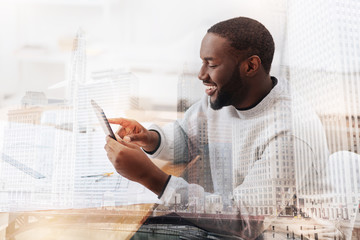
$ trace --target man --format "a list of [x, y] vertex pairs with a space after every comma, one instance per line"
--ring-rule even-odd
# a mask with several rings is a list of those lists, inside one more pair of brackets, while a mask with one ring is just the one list
[[[255, 20], [243, 17], [239, 17], [218, 23], [210, 28], [202, 41], [200, 52], [202, 64], [198, 77], [204, 84], [206, 95], [186, 112], [184, 119], [167, 128], [162, 129], [154, 125], [148, 130], [134, 120], [124, 119], [113, 119], [109, 122], [122, 125], [117, 134], [121, 137], [116, 141], [108, 137], [105, 149], [111, 162], [119, 173], [130, 180], [138, 182], [154, 192], [165, 205], [171, 205], [173, 196], [178, 194], [187, 207], [192, 205], [192, 200], [203, 203], [199, 208], [204, 212], [235, 212], [240, 214], [241, 223], [230, 227], [220, 218], [209, 227], [196, 220], [196, 225], [207, 230], [252, 239], [259, 237], [268, 226], [259, 216], [275, 217], [284, 214], [285, 209], [296, 206], [295, 193], [312, 191], [320, 194], [322, 189], [323, 168], [328, 154], [325, 137], [320, 122], [314, 113], [304, 106], [302, 100], [289, 93], [289, 88], [285, 80], [277, 79], [269, 75], [274, 52], [274, 44], [271, 34], [263, 25]], [[153, 157], [180, 162], [188, 162], [196, 158], [195, 166], [187, 172], [183, 178], [170, 176], [154, 165], [145, 153]], [[318, 234], [333, 237], [335, 229], [324, 229]], [[297, 167], [302, 170], [294, 172]]]

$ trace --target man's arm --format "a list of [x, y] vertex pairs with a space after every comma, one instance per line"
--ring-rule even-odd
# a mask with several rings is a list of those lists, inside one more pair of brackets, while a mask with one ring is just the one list
[[[189, 184], [184, 178], [172, 176], [170, 177], [155, 166], [146, 154], [137, 145], [120, 140], [116, 141], [107, 137], [107, 143], [105, 147], [108, 157], [113, 164], [118, 173], [131, 180], [140, 183], [158, 195], [164, 206], [168, 206], [172, 212], [172, 205], [176, 204], [173, 200], [174, 196], [181, 196], [183, 206], [188, 206], [188, 199], [195, 198], [201, 193], [203, 197], [212, 193], [205, 193], [203, 186], [195, 184]], [[168, 126], [166, 130], [155, 127], [153, 129], [159, 132], [160, 138], [164, 140], [155, 155], [160, 158], [164, 158], [168, 160], [173, 160], [176, 165], [177, 160], [181, 159], [181, 163], [188, 162], [189, 154], [187, 151], [187, 135], [179, 123], [175, 121], [175, 124]], [[227, 224], [221, 219], [216, 219], [213, 224], [209, 224], [203, 219], [196, 219], [194, 224], [209, 231], [222, 232], [229, 234], [240, 235], [241, 230], [246, 228], [244, 226], [230, 227], [223, 227]], [[177, 144], [178, 157], [174, 160], [174, 134], [178, 138], [176, 142], [181, 143], [181, 147]], [[198, 158], [196, 156], [188, 166], [194, 164]], [[204, 202], [201, 200], [199, 204], [203, 206]], [[239, 214], [238, 219], [242, 218]], [[185, 215], [183, 217], [188, 219]], [[162, 195], [162, 190], [164, 190]]]

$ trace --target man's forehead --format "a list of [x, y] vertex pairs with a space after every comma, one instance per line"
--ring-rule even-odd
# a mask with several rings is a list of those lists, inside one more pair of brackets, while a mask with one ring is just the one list
[[208, 52], [217, 51], [221, 51], [221, 50], [226, 48], [226, 46], [230, 46], [230, 45], [227, 39], [219, 36], [215, 34], [211, 33], [207, 33], [204, 37], [201, 43], [201, 45], [200, 52], [204, 51]]
[[225, 38], [220, 36], [220, 35], [213, 33], [207, 33], [204, 37], [202, 41], [203, 44], [212, 44], [219, 45], [228, 44], [229, 46], [229, 41]]
[[235, 56], [237, 51], [231, 45], [229, 40], [216, 34], [212, 33], [207, 33], [204, 37], [201, 44], [200, 53], [200, 58], [201, 58], [208, 61], [211, 60], [215, 60], [220, 58], [229, 57], [229, 55]]

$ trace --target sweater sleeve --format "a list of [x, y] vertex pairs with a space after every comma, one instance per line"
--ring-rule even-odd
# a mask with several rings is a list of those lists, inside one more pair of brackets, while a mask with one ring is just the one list
[[174, 125], [175, 124], [171, 123], [162, 128], [154, 124], [149, 127], [148, 130], [153, 130], [157, 131], [160, 136], [160, 142], [159, 146], [156, 151], [152, 154], [148, 155], [153, 158], [157, 158], [171, 161], [173, 160], [174, 142], [173, 144], [174, 135], [172, 130]]

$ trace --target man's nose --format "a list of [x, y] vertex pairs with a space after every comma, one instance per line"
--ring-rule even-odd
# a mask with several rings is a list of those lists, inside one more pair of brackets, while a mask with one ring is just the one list
[[198, 78], [203, 81], [207, 80], [209, 77], [209, 76], [204, 65], [203, 64], [198, 74]]

